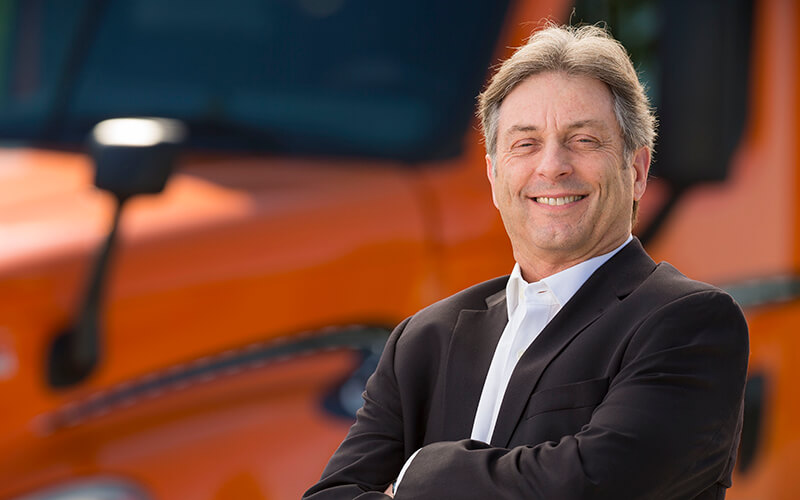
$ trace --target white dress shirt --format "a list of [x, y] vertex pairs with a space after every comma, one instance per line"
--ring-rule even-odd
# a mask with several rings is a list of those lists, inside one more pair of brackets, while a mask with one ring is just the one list
[[[472, 428], [471, 439], [489, 443], [493, 434], [496, 421], [508, 383], [519, 359], [545, 327], [595, 271], [632, 240], [630, 234], [626, 241], [611, 252], [591, 258], [576, 265], [533, 283], [528, 283], [524, 280], [518, 263], [514, 266], [506, 287], [506, 300], [509, 319], [496, 347], [484, 384]], [[419, 450], [417, 450], [405, 463], [395, 483], [395, 490], [399, 485], [401, 480]]]
[[590, 259], [533, 283], [527, 283], [522, 277], [519, 264], [515, 264], [506, 287], [506, 300], [509, 320], [499, 340], [486, 377], [473, 424], [471, 439], [490, 443], [498, 414], [510, 379], [519, 359], [545, 327], [593, 273], [631, 240], [631, 235], [623, 244], [610, 252]]

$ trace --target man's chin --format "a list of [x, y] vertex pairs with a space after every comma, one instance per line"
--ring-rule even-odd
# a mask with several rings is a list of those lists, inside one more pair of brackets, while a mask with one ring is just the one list
[[586, 246], [588, 239], [588, 235], [584, 234], [573, 227], [569, 228], [561, 228], [544, 232], [534, 238], [534, 245], [544, 251], [552, 251], [556, 252], [563, 251], [574, 251]]

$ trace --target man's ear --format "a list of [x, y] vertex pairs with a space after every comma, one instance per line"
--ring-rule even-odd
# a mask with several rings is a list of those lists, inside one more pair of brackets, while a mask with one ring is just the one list
[[494, 174], [492, 160], [489, 154], [486, 154], [485, 157], [487, 178], [488, 178], [490, 184], [492, 195], [493, 204], [498, 207], [497, 201], [495, 196], [494, 187], [495, 176]]
[[641, 147], [634, 153], [632, 165], [635, 174], [633, 188], [634, 200], [640, 200], [645, 193], [650, 165], [651, 155], [649, 148], [645, 147]]

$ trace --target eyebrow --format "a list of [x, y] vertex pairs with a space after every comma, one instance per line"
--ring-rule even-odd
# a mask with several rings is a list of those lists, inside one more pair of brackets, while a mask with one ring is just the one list
[[567, 127], [567, 129], [572, 129], [581, 128], [589, 126], [593, 126], [598, 127], [603, 129], [607, 129], [607, 125], [603, 121], [594, 119], [587, 119], [579, 121], [571, 123]]
[[[591, 126], [599, 127], [606, 130], [607, 126], [601, 120], [591, 119], [587, 119], [570, 123], [566, 127], [567, 130], [571, 130]], [[522, 125], [518, 124], [508, 128], [508, 133], [538, 131], [539, 127], [532, 125]]]

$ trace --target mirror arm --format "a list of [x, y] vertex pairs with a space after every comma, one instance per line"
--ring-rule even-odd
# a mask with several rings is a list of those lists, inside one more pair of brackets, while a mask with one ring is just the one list
[[116, 203], [111, 227], [95, 260], [79, 315], [75, 324], [61, 332], [53, 344], [48, 365], [48, 381], [52, 387], [61, 388], [67, 387], [80, 383], [92, 373], [99, 363], [101, 346], [100, 345], [101, 304], [110, 262], [116, 242], [120, 218], [126, 198], [115, 197]]

